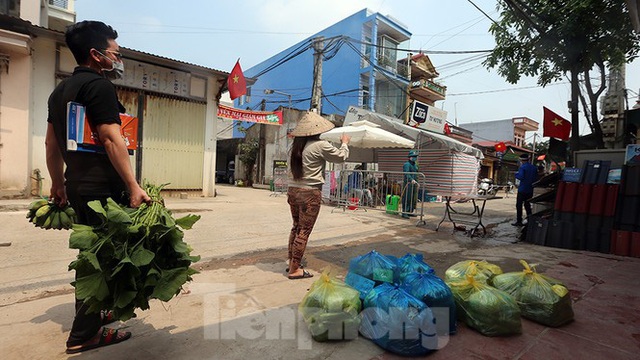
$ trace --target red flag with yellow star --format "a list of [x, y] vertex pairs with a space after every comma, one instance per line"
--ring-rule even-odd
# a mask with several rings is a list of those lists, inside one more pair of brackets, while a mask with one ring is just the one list
[[232, 70], [227, 80], [227, 86], [229, 91], [230, 97], [233, 100], [237, 98], [242, 95], [246, 94], [247, 90], [246, 85], [246, 81], [241, 68], [240, 64], [238, 60]]
[[543, 107], [544, 112], [543, 121], [543, 136], [556, 138], [564, 141], [568, 141], [570, 136], [571, 130], [571, 122], [563, 118], [547, 108]]

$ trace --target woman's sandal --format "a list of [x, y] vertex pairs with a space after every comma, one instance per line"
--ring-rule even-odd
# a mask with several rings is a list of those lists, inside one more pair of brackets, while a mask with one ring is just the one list
[[122, 342], [130, 338], [132, 333], [128, 332], [122, 332], [123, 336], [118, 336], [119, 330], [114, 329], [110, 328], [103, 328], [100, 336], [97, 342], [91, 342], [95, 340], [92, 339], [77, 347], [69, 347], [65, 350], [67, 354], [73, 354], [89, 350]]
[[[289, 272], [289, 268], [287, 267], [285, 270], [286, 274], [287, 273]], [[299, 267], [300, 269], [304, 269], [304, 266], [300, 265]]]
[[302, 275], [294, 276], [288, 276], [288, 279], [294, 280], [295, 279], [300, 279], [309, 278], [313, 277], [313, 274], [309, 273], [307, 270], [303, 270], [303, 274]]

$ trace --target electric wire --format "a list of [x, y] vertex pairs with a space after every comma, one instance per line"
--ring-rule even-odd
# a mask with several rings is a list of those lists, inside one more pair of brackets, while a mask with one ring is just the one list
[[363, 44], [369, 46], [382, 49], [389, 49], [396, 50], [402, 52], [420, 53], [427, 54], [464, 54], [485, 53], [489, 53], [494, 50], [462, 50], [458, 51], [442, 50], [433, 50], [413, 49], [393, 47], [390, 47], [372, 43], [352, 38], [353, 37], [346, 37], [348, 42]]
[[[434, 37], [439, 36], [448, 36], [446, 33], [468, 24], [482, 18], [482, 16], [478, 16], [480, 17], [475, 18], [453, 27], [435, 34], [412, 34], [412, 38], [423, 37], [430, 36], [428, 40], [420, 45], [421, 49], [425, 47]], [[481, 35], [485, 36], [488, 34], [484, 33], [486, 34], [475, 34], [477, 35]], [[467, 35], [472, 35], [470, 34], [464, 34]]]
[[437, 46], [447, 41], [463, 32], [472, 27], [483, 21], [483, 19], [480, 19], [474, 23], [454, 34], [442, 40], [434, 45], [431, 46], [432, 48]]
[[[483, 94], [503, 92], [521, 90], [537, 88], [544, 88], [538, 85], [528, 86], [510, 88], [502, 89], [498, 89], [481, 91], [458, 93], [447, 94], [447, 96], [457, 96], [472, 95]], [[558, 82], [549, 84], [545, 86], [564, 85], [569, 84], [566, 82]]]

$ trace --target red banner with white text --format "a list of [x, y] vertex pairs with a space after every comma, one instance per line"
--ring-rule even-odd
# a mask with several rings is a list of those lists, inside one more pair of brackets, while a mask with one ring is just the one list
[[223, 118], [241, 121], [259, 123], [273, 125], [282, 125], [283, 122], [282, 111], [267, 112], [261, 111], [252, 111], [232, 108], [219, 104], [218, 109], [217, 116]]

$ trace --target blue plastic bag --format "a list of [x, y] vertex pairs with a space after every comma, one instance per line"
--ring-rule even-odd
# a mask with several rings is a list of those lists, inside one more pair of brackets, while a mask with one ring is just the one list
[[402, 288], [410, 294], [425, 303], [431, 309], [435, 319], [438, 334], [454, 334], [457, 332], [456, 321], [456, 306], [451, 289], [443, 280], [432, 274], [426, 273], [414, 273], [406, 275], [402, 284]]
[[384, 349], [403, 356], [418, 356], [428, 354], [438, 348], [438, 338], [436, 332], [436, 328], [431, 310], [422, 302], [397, 286], [389, 284], [382, 284], [371, 290], [364, 300], [364, 309], [361, 313], [362, 318], [360, 328], [360, 333], [371, 340]]
[[415, 273], [435, 274], [435, 270], [423, 261], [423, 258], [421, 254], [413, 254], [409, 253], [397, 260], [397, 264], [396, 275], [395, 279], [397, 283], [402, 283], [407, 275]]
[[397, 265], [395, 261], [373, 250], [367, 254], [353, 258], [350, 262], [349, 271], [374, 281], [378, 285], [382, 283], [393, 283], [394, 279], [394, 275]]

